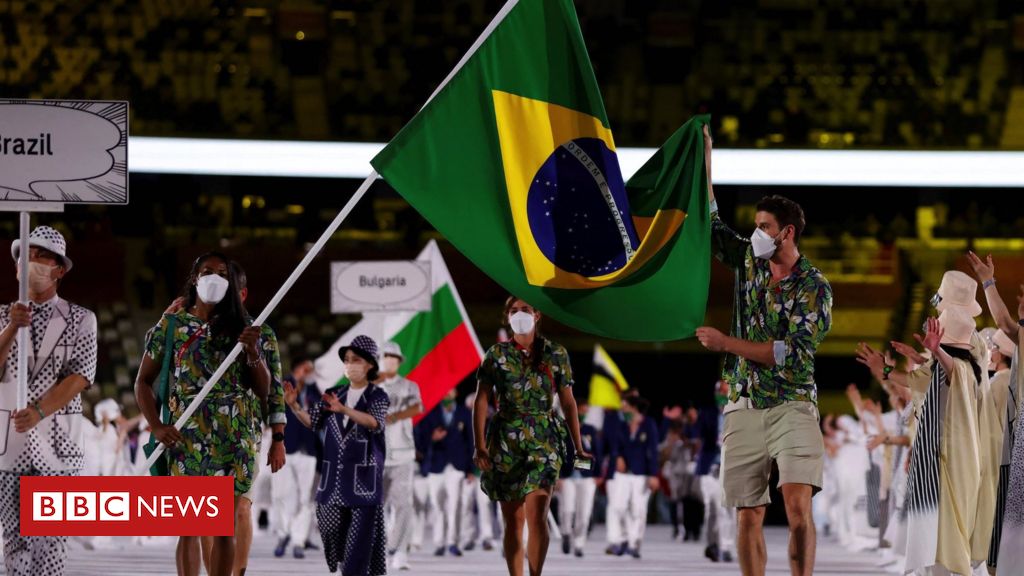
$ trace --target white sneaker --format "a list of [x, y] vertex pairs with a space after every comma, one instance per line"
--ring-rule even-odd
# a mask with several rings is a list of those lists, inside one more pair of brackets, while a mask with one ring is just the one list
[[411, 570], [408, 562], [408, 556], [407, 552], [403, 551], [398, 551], [394, 556], [392, 564], [393, 569], [398, 570]]

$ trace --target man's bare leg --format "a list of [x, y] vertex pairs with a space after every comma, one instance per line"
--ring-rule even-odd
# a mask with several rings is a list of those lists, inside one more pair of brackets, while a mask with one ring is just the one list
[[810, 576], [813, 572], [816, 553], [816, 531], [812, 514], [812, 499], [813, 491], [812, 486], [805, 484], [796, 484], [790, 483], [781, 486], [789, 527], [790, 537], [788, 550], [792, 576]]
[[744, 576], [764, 576], [766, 571], [767, 555], [763, 531], [763, 523], [766, 510], [765, 506], [741, 508], [737, 510], [738, 525], [737, 530], [737, 549], [741, 571]]

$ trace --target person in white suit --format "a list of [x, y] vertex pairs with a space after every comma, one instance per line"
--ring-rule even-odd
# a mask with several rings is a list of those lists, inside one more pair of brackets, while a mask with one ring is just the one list
[[[0, 519], [3, 527], [6, 574], [10, 576], [46, 576], [63, 574], [66, 566], [68, 537], [27, 537], [21, 535], [19, 487], [22, 476], [77, 476], [84, 466], [83, 425], [81, 393], [93, 384], [96, 370], [97, 344], [96, 316], [93, 312], [59, 297], [58, 289], [73, 263], [67, 256], [65, 238], [53, 228], [40, 225], [30, 234], [28, 291], [30, 302], [0, 306], [0, 428]], [[17, 331], [22, 328], [29, 330], [27, 407], [17, 406], [18, 356]], [[12, 255], [17, 265], [20, 255], [20, 242], [13, 241]]]

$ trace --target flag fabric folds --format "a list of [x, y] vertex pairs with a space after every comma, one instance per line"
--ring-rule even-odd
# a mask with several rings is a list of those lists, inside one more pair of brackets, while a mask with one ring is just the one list
[[623, 182], [616, 155], [616, 147], [571, 0], [520, 0], [508, 2], [449, 81], [371, 163], [384, 179], [476, 265], [509, 291], [558, 321], [593, 334], [620, 339], [650, 341], [688, 338], [703, 323], [710, 270], [710, 228], [702, 133], [707, 117], [695, 117], [680, 128], [628, 182]]

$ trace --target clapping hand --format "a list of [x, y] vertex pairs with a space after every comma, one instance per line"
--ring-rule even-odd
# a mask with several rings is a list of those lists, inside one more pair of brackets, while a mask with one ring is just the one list
[[926, 349], [931, 351], [934, 354], [938, 354], [941, 341], [944, 334], [944, 330], [936, 317], [928, 317], [926, 324], [926, 330], [924, 335], [914, 334], [914, 338]]

